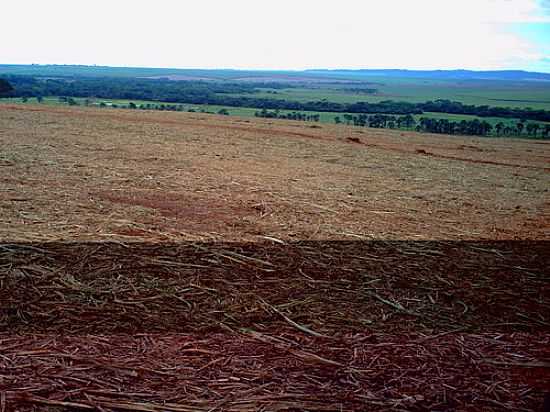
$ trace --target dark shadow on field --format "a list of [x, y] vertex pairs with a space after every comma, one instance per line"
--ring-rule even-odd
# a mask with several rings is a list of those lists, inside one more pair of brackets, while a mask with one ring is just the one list
[[457, 330], [476, 332], [550, 331], [550, 242], [540, 241], [462, 242], [446, 241], [301, 241], [293, 243], [122, 243], [110, 242], [54, 243], [0, 243], [0, 332], [24, 333], [31, 332], [78, 334], [197, 332], [249, 328], [260, 331], [289, 328], [326, 335], [372, 331], [395, 333], [419, 332], [429, 334]]

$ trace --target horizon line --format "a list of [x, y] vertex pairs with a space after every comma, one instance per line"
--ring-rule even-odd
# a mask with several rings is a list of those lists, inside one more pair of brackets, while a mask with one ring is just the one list
[[127, 68], [130, 69], [152, 69], [175, 70], [196, 70], [213, 71], [217, 70], [228, 71], [245, 71], [268, 72], [275, 72], [279, 71], [290, 72], [325, 71], [397, 71], [420, 72], [471, 72], [476, 73], [497, 72], [521, 72], [526, 73], [550, 75], [550, 71], [533, 71], [524, 69], [514, 68], [484, 69], [448, 68], [396, 68], [398, 67], [374, 68], [365, 67], [357, 68], [344, 67], [332, 68], [327, 67], [295, 68], [245, 68], [223, 67], [177, 67], [169, 66], [117, 65], [95, 64], [59, 63], [0, 63], [0, 66], [52, 66], [79, 67]]

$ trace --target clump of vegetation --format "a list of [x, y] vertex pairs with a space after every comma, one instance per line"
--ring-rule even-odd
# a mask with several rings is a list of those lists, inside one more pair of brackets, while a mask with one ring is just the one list
[[0, 97], [3, 96], [7, 96], [13, 91], [13, 87], [12, 86], [7, 80], [1, 79], [0, 80]]
[[289, 113], [280, 113], [279, 110], [271, 111], [267, 111], [265, 108], [260, 111], [255, 112], [255, 117], [267, 118], [284, 119], [290, 120], [309, 121], [317, 122], [321, 119], [319, 114], [312, 114], [297, 112], [294, 111]]

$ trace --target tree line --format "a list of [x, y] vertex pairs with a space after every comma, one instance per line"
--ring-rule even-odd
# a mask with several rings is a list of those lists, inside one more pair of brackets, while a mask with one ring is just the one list
[[424, 112], [433, 112], [453, 114], [472, 115], [480, 117], [517, 118], [527, 120], [543, 121], [547, 122], [550, 121], [550, 111], [540, 110], [536, 110], [529, 108], [524, 109], [503, 107], [492, 107], [484, 105], [480, 106], [470, 105], [466, 105], [462, 103], [443, 99], [433, 101], [429, 101], [424, 103], [418, 103], [417, 106]]
[[451, 121], [447, 119], [440, 119], [425, 117], [421, 117], [417, 122], [412, 115], [399, 116], [383, 115], [379, 114], [369, 115], [364, 114], [358, 115], [345, 114], [341, 117], [337, 115], [334, 119], [335, 123], [376, 128], [403, 129], [439, 134], [458, 135], [487, 136], [492, 134], [498, 136], [520, 136], [525, 135], [536, 138], [539, 137], [546, 139], [550, 137], [550, 124], [542, 125], [535, 123], [527, 123], [524, 121], [520, 121], [514, 124], [505, 125], [502, 121], [493, 126], [485, 120], [475, 119], [471, 120]]
[[[411, 114], [400, 116], [377, 114], [363, 114], [355, 115], [347, 113], [334, 117], [334, 123], [376, 128], [401, 129], [440, 134], [483, 136], [491, 135], [496, 136], [519, 137], [526, 136], [546, 139], [550, 138], [550, 124], [528, 123], [522, 120], [514, 123], [505, 124], [501, 122], [493, 125], [483, 120], [474, 119], [469, 121], [463, 120], [458, 122], [427, 117], [422, 117], [417, 121]], [[177, 111], [197, 112], [211, 114], [230, 115], [229, 111], [225, 108], [214, 111], [203, 108], [187, 108], [183, 105], [179, 104], [151, 103], [135, 103], [130, 101], [126, 104], [101, 102], [97, 103], [94, 99], [84, 99], [79, 102], [74, 97], [60, 96], [57, 101], [71, 106], [80, 105], [142, 110]], [[316, 122], [320, 121], [320, 114], [296, 112], [282, 113], [277, 110], [273, 111], [263, 110], [254, 112], [256, 117]], [[42, 102], [42, 97], [36, 97], [37, 102]], [[29, 98], [23, 97], [22, 101], [27, 102]]]
[[280, 113], [279, 110], [271, 111], [264, 109], [260, 110], [262, 111], [257, 111], [254, 113], [255, 117], [266, 118], [284, 119], [291, 120], [306, 121], [315, 122], [319, 122], [321, 116], [318, 114], [303, 113], [294, 111], [289, 113]]
[[[375, 103], [363, 102], [341, 103], [322, 100], [303, 102], [254, 96], [259, 90], [257, 85], [243, 82], [239, 83], [196, 81], [174, 81], [158, 79], [103, 78], [46, 79], [27, 76], [10, 76], [5, 79], [15, 88], [6, 95], [15, 97], [62, 96], [112, 99], [149, 100], [170, 103], [202, 104], [235, 107], [245, 107], [270, 110], [352, 113], [357, 114], [368, 114], [419, 115], [430, 112], [471, 115], [482, 117], [497, 117], [550, 122], [550, 111], [541, 110], [467, 105], [457, 102], [442, 99], [421, 103], [399, 102], [389, 100]], [[274, 88], [286, 88], [293, 86], [280, 83], [273, 83], [268, 86]], [[231, 94], [240, 94], [245, 96], [235, 96]]]
[[[174, 111], [181, 112], [186, 111], [192, 113], [198, 112], [203, 113], [211, 114], [230, 115], [229, 111], [223, 107], [217, 111], [210, 111], [203, 108], [198, 109], [190, 108], [186, 109], [186, 107], [180, 104], [165, 104], [143, 103], [137, 104], [131, 101], [126, 104], [122, 104], [101, 102], [97, 103], [90, 99], [85, 99], [80, 103], [71, 97], [61, 96], [58, 99], [60, 103], [65, 103], [71, 106], [76, 106], [80, 105], [87, 106], [97, 106], [103, 108], [109, 107], [113, 108], [117, 108], [137, 110], [147, 110], [170, 111]], [[41, 102], [42, 98], [37, 98], [37, 102]], [[25, 102], [27, 98], [23, 98], [23, 102]]]

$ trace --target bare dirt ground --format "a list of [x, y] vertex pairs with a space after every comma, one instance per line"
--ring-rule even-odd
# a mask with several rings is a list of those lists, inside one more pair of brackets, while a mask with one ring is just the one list
[[6, 239], [36, 240], [129, 238], [134, 230], [143, 238], [146, 230], [152, 239], [221, 240], [256, 240], [263, 235], [286, 239], [458, 239], [548, 239], [549, 201], [550, 143], [537, 141], [480, 139], [434, 136], [329, 126], [313, 129], [307, 124], [258, 121], [187, 114], [88, 110], [42, 107], [3, 106], [1, 111], [2, 223], [0, 236]]
[[249, 119], [196, 114], [9, 105], [0, 106], [0, 410], [128, 410], [149, 411], [248, 410], [537, 410], [550, 381], [550, 274], [548, 269], [550, 230], [550, 142], [524, 140], [466, 138], [261, 119]]

